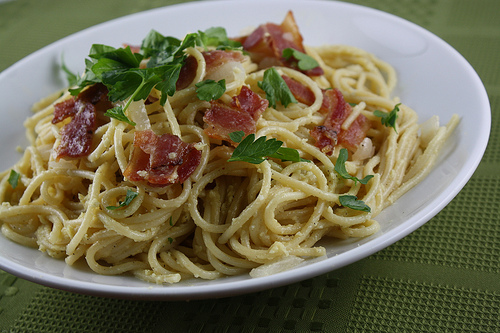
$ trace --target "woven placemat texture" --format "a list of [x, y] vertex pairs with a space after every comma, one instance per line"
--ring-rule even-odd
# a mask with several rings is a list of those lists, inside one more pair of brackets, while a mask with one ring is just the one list
[[[492, 128], [490, 141], [483, 159], [473, 177], [452, 202], [433, 219], [407, 237], [374, 255], [338, 270], [299, 283], [241, 296], [221, 299], [184, 302], [158, 302], [109, 299], [76, 294], [41, 286], [0, 271], [0, 332], [385, 332], [500, 332], [500, 218], [497, 210], [500, 199], [500, 62], [500, 0], [354, 0], [350, 2], [376, 8], [407, 19], [433, 32], [456, 48], [473, 66], [486, 86], [492, 108]], [[0, 3], [0, 70], [42, 47], [67, 35], [98, 23], [128, 14], [184, 1], [110, 0], [69, 1], [59, 0], [13, 0]]]

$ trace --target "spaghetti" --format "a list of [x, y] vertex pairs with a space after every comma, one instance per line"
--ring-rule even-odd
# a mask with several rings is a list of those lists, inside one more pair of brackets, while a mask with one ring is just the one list
[[[254, 277], [270, 274], [295, 265], [305, 258], [325, 255], [325, 249], [315, 243], [324, 238], [366, 237], [380, 230], [376, 216], [424, 178], [430, 171], [448, 137], [458, 122], [458, 116], [441, 128], [435, 118], [420, 126], [416, 112], [390, 95], [396, 84], [396, 73], [392, 67], [366, 51], [348, 46], [307, 47], [301, 50], [320, 65], [306, 71], [280, 56], [273, 59], [258, 54], [250, 45], [248, 53], [190, 46], [184, 51], [193, 66], [187, 83], [177, 85], [176, 91], [168, 97], [157, 87], [140, 100], [102, 101], [86, 103], [81, 94], [101, 84], [87, 86], [75, 99], [67, 89], [62, 95], [52, 96], [36, 104], [34, 115], [24, 122], [30, 142], [19, 162], [0, 176], [0, 217], [2, 233], [11, 240], [40, 250], [71, 265], [82, 259], [96, 273], [109, 275], [129, 272], [144, 280], [157, 283], [175, 283], [188, 278], [213, 279], [250, 272]], [[92, 132], [88, 152], [76, 158], [62, 154], [65, 128], [78, 116], [74, 113], [53, 121], [63, 104], [76, 104], [81, 109], [99, 108], [99, 103], [113, 107], [126, 105], [126, 121], [106, 117], [96, 111], [95, 130], [85, 130], [82, 137]], [[227, 135], [235, 127], [222, 122], [230, 111], [246, 117], [240, 132], [283, 142], [282, 147], [297, 151], [301, 160], [294, 161], [267, 156], [260, 164], [230, 160], [238, 144]], [[284, 79], [297, 101], [288, 104], [267, 102], [264, 86], [266, 71], [271, 67]], [[225, 80], [224, 93], [215, 100], [201, 100], [197, 94], [199, 84], [208, 79], [218, 82]], [[375, 110], [386, 115], [397, 111], [395, 128], [384, 126]], [[333, 104], [338, 109], [343, 100], [347, 113], [339, 125], [334, 122]], [[349, 136], [358, 127], [362, 136], [355, 145]], [[244, 46], [252, 43], [251, 36], [258, 39], [258, 32], [241, 39]], [[300, 52], [302, 45], [296, 34], [294, 44]], [[157, 148], [164, 141], [176, 148]], [[264, 25], [257, 29], [272, 30], [276, 25]], [[287, 36], [286, 24], [282, 24], [281, 36]], [[285, 22], [294, 23], [290, 13]], [[158, 149], [167, 151], [166, 156], [158, 153]], [[249, 105], [253, 107], [251, 113], [244, 108]], [[141, 156], [149, 158], [145, 166]]]

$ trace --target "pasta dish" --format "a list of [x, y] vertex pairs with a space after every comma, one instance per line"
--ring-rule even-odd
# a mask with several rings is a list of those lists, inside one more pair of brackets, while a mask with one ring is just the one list
[[36, 248], [71, 265], [82, 261], [96, 273], [105, 275], [130, 274], [149, 282], [171, 284], [190, 278], [211, 279], [248, 273], [253, 277], [265, 276], [294, 267], [308, 258], [324, 256], [327, 252], [317, 242], [330, 238], [360, 238], [374, 234], [381, 228], [375, 217], [428, 175], [459, 119], [456, 115], [443, 127], [436, 116], [420, 123], [416, 112], [391, 94], [398, 82], [394, 68], [371, 53], [346, 45], [306, 46], [291, 11], [281, 24], [265, 23], [242, 37], [228, 38], [224, 29], [218, 27], [189, 34], [181, 40], [151, 31], [139, 46], [128, 45], [118, 48], [96, 44], [91, 47], [83, 75], [74, 74], [64, 66], [71, 87], [35, 103], [33, 115], [25, 121], [26, 133], [30, 143], [17, 163], [0, 175], [0, 225], [4, 236], [18, 243]]

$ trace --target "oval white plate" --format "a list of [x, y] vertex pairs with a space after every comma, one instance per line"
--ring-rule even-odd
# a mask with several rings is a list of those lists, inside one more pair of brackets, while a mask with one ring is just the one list
[[380, 232], [367, 239], [326, 242], [328, 257], [308, 261], [297, 268], [272, 276], [254, 279], [246, 275], [211, 281], [198, 280], [163, 286], [149, 284], [128, 276], [101, 276], [83, 268], [69, 267], [61, 260], [53, 259], [38, 251], [24, 247], [0, 237], [0, 268], [28, 280], [56, 288], [94, 295], [141, 299], [193, 299], [230, 296], [280, 286], [316, 276], [352, 263], [380, 250], [407, 235], [429, 220], [451, 201], [467, 182], [480, 162], [488, 141], [491, 120], [490, 107], [485, 89], [475, 71], [459, 53], [433, 34], [407, 21], [383, 12], [355, 5], [330, 1], [258, 0], [254, 1], [237, 1], [195, 2], [152, 10], [117, 19], [85, 30], [54, 43], [23, 59], [0, 74], [0, 108], [3, 120], [0, 124], [1, 159], [0, 169], [6, 170], [21, 156], [15, 150], [16, 146], [26, 144], [22, 122], [29, 116], [32, 103], [66, 86], [64, 77], [59, 68], [62, 53], [69, 68], [82, 72], [85, 58], [92, 43], [102, 43], [118, 47], [123, 43], [138, 44], [150, 29], [181, 38], [187, 33], [215, 26], [224, 26], [230, 36], [238, 36], [245, 28], [254, 27], [266, 22], [280, 23], [289, 9], [293, 10], [306, 45], [347, 44], [363, 48], [395, 66], [400, 79], [395, 95], [419, 112], [421, 122], [436, 114], [444, 124], [456, 112], [463, 118], [438, 161], [438, 165], [425, 180], [377, 217], [382, 226]]

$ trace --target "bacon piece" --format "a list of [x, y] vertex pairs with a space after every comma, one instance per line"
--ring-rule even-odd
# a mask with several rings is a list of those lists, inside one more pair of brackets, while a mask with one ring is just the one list
[[[269, 67], [275, 65], [285, 66], [299, 70], [294, 59], [286, 59], [281, 55], [286, 48], [292, 48], [305, 54], [305, 49], [303, 45], [303, 38], [299, 30], [292, 12], [289, 10], [283, 22], [279, 25], [272, 23], [268, 23], [261, 25], [249, 35], [240, 39], [244, 49], [250, 53], [252, 60], [260, 64], [261, 67]], [[318, 76], [324, 73], [321, 67], [317, 67], [303, 72], [310, 76]]]
[[230, 105], [226, 105], [219, 101], [211, 101], [211, 108], [206, 111], [203, 118], [206, 126], [205, 131], [207, 135], [213, 138], [230, 141], [229, 134], [235, 131], [243, 131], [246, 135], [256, 132], [256, 122], [267, 107], [269, 102], [265, 99], [263, 99], [249, 88], [243, 85], [239, 94], [233, 97]]
[[[243, 62], [245, 58], [241, 52], [235, 51], [214, 50], [212, 51], [206, 51], [202, 53], [204, 57], [206, 64], [206, 76], [207, 76], [214, 72], [221, 66], [229, 62]], [[184, 65], [182, 66], [177, 83], [176, 84], [176, 89], [179, 90], [186, 89], [193, 80], [196, 75], [196, 71], [198, 66], [196, 59], [192, 56], [188, 56]]]
[[261, 98], [261, 97], [246, 86], [242, 86], [239, 94], [233, 97], [231, 104], [232, 107], [238, 109], [247, 113], [252, 117], [254, 121], [257, 121], [268, 106], [269, 100]]
[[71, 98], [54, 105], [54, 118], [52, 119], [52, 123], [55, 124], [67, 118], [68, 117], [73, 116], [76, 114], [77, 110], [74, 106], [75, 106], [75, 98]]
[[187, 88], [191, 82], [192, 82], [196, 75], [196, 71], [198, 66], [198, 64], [196, 60], [193, 56], [188, 56], [186, 59], [185, 63], [181, 68], [179, 75], [179, 77], [176, 83], [176, 90], [181, 90]]
[[282, 77], [289, 88], [291, 92], [297, 100], [298, 101], [305, 104], [309, 106], [313, 104], [315, 100], [315, 96], [313, 92], [306, 86], [299, 82], [285, 75], [282, 75]]
[[325, 126], [316, 126], [310, 133], [311, 137], [316, 140], [315, 144], [323, 153], [330, 154], [332, 153], [333, 149], [338, 143], [338, 136], [336, 131], [329, 127]]
[[224, 140], [230, 140], [229, 134], [236, 131], [242, 131], [247, 135], [256, 131], [256, 122], [250, 114], [236, 109], [219, 102], [211, 102], [211, 108], [205, 112], [203, 119], [206, 125], [205, 132], [209, 137]]
[[[359, 144], [366, 136], [367, 131], [371, 128], [369, 120], [363, 115], [359, 115], [351, 124], [347, 130], [341, 129], [342, 125], [352, 112], [352, 108], [345, 100], [340, 90], [336, 89], [323, 90], [323, 101], [321, 106], [319, 112], [326, 114], [324, 124], [313, 129], [310, 134], [316, 141], [316, 146], [326, 153], [330, 154], [335, 146], [339, 143], [352, 150], [355, 150]], [[286, 76], [282, 76], [285, 82], [294, 96], [298, 101], [311, 106], [316, 98], [308, 87], [293, 79]]]
[[145, 130], [134, 132], [134, 150], [131, 159], [124, 172], [124, 176], [131, 181], [146, 181], [150, 184], [156, 186], [163, 186], [175, 183], [181, 183], [185, 182], [198, 166], [201, 160], [201, 152], [195, 148], [193, 144], [187, 143], [181, 140], [178, 136], [170, 134], [157, 135], [151, 130]]
[[352, 150], [356, 150], [358, 146], [365, 137], [371, 126], [369, 120], [363, 115], [359, 115], [351, 124], [347, 130], [341, 129], [342, 125], [352, 112], [352, 107], [345, 100], [339, 89], [331, 89], [323, 91], [323, 103], [322, 108], [325, 107], [328, 109], [323, 125], [317, 127], [311, 131], [311, 135], [316, 141], [316, 146], [326, 153], [330, 154], [337, 143], [341, 144], [347, 148]]
[[92, 142], [93, 134], [97, 126], [97, 112], [103, 113], [112, 106], [107, 97], [107, 88], [101, 84], [95, 84], [81, 92], [76, 98], [72, 98], [59, 103], [54, 106], [54, 117], [51, 122], [55, 124], [60, 122], [69, 117], [72, 117], [71, 121], [61, 129], [61, 141], [59, 145], [56, 149], [57, 153], [57, 159], [62, 157], [77, 158], [89, 155]]
[[[313, 104], [315, 100], [315, 96], [313, 92], [306, 86], [299, 82], [285, 75], [282, 76], [282, 77], [289, 88], [291, 92], [298, 101], [305, 104], [309, 106]], [[323, 89], [323, 101], [319, 111], [324, 114], [328, 113], [330, 109], [335, 107], [336, 99], [334, 99], [330, 96], [324, 95], [327, 90]]]
[[212, 72], [216, 71], [219, 67], [229, 62], [243, 62], [245, 58], [241, 52], [237, 51], [212, 50], [214, 51], [208, 51], [202, 52], [206, 63], [206, 76], [209, 76]]

